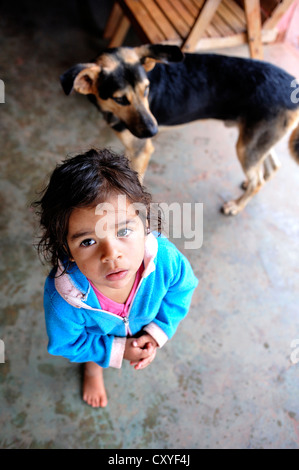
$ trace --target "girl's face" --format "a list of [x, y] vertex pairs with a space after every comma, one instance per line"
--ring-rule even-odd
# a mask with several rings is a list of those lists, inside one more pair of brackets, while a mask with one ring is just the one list
[[96, 207], [76, 208], [72, 211], [69, 221], [67, 241], [72, 257], [79, 269], [93, 284], [99, 291], [109, 298], [117, 302], [125, 302], [132, 288], [136, 274], [144, 258], [145, 242], [146, 238], [144, 226], [131, 202], [124, 196], [113, 196], [109, 198], [107, 202]]

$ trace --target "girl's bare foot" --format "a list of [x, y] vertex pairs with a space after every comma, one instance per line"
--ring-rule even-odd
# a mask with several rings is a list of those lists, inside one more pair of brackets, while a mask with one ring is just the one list
[[83, 394], [83, 399], [85, 402], [93, 407], [105, 407], [108, 402], [105, 388], [104, 383], [103, 374], [103, 370], [100, 366], [93, 362], [86, 362], [84, 368]]

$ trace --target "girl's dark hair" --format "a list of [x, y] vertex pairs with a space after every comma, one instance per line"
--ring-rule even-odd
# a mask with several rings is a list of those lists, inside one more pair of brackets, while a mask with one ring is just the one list
[[[151, 196], [139, 182], [138, 174], [130, 167], [128, 159], [124, 156], [116, 154], [107, 149], [100, 150], [91, 149], [85, 153], [67, 159], [57, 166], [51, 175], [49, 183], [42, 193], [42, 198], [32, 204], [36, 209], [42, 229], [42, 235], [37, 246], [38, 253], [56, 269], [60, 260], [65, 263], [65, 272], [69, 268], [71, 255], [67, 242], [68, 227], [70, 215], [74, 208], [96, 205], [107, 200], [111, 194], [119, 194], [126, 195], [132, 203], [141, 203], [146, 209], [145, 214], [139, 214], [144, 223], [148, 220], [148, 227], [152, 228], [150, 224], [152, 217], [150, 211]], [[155, 228], [160, 228], [160, 221]]]

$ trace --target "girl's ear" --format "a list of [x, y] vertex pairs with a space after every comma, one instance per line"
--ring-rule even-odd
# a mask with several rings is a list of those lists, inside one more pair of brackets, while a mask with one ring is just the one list
[[72, 258], [69, 248], [66, 243], [65, 245], [64, 243], [63, 248], [63, 250], [65, 254], [68, 258], [70, 262], [74, 262], [75, 261], [74, 258]]

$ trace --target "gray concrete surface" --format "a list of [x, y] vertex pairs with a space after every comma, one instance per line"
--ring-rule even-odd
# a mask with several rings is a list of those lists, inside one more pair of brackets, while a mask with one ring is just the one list
[[[0, 363], [0, 448], [128, 449], [299, 448], [299, 364], [291, 362], [292, 341], [299, 338], [298, 201], [299, 169], [289, 156], [286, 138], [275, 148], [283, 165], [273, 180], [269, 182], [240, 215], [227, 218], [218, 211], [222, 202], [238, 194], [243, 176], [235, 154], [236, 130], [215, 121], [205, 121], [163, 131], [154, 138], [155, 150], [144, 182], [156, 201], [186, 203], [203, 202], [203, 246], [196, 250], [186, 250], [184, 239], [173, 240], [189, 259], [199, 280], [190, 312], [173, 339], [160, 351], [152, 365], [143, 371], [136, 372], [127, 364], [120, 370], [108, 369], [105, 374], [109, 403], [106, 409], [92, 409], [81, 400], [81, 367], [48, 354], [42, 303], [43, 283], [49, 268], [41, 265], [33, 246], [36, 227], [30, 204], [58, 161], [92, 146], [123, 149], [97, 111], [84, 97], [76, 95], [66, 98], [61, 89], [58, 77], [69, 65], [92, 58], [103, 44], [100, 39], [82, 28], [76, 10], [66, 15], [58, 2], [40, 12], [31, 1], [19, 14], [11, 7], [0, 15], [0, 77], [5, 83], [5, 104], [0, 104], [1, 134], [0, 226], [1, 246], [1, 292], [0, 337], [5, 343], [5, 363]], [[265, 58], [299, 76], [298, 52], [285, 44], [265, 46]], [[249, 56], [246, 46], [223, 52], [236, 55]]]

